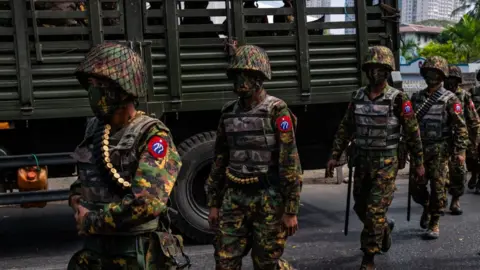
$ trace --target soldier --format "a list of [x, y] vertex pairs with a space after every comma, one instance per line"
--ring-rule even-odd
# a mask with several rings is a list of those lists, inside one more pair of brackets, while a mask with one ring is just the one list
[[[439, 221], [446, 204], [446, 195], [445, 184], [448, 179], [447, 172], [448, 157], [453, 153], [455, 161], [460, 165], [464, 164], [466, 145], [468, 138], [467, 130], [463, 114], [463, 108], [459, 99], [451, 92], [444, 89], [441, 84], [448, 76], [448, 63], [443, 57], [435, 56], [426, 59], [420, 70], [421, 74], [425, 80], [427, 88], [412, 95], [412, 102], [418, 118], [425, 159], [426, 175], [422, 182], [416, 183], [412, 181], [414, 177], [410, 177], [410, 183], [412, 199], [423, 206], [423, 212], [421, 217], [420, 226], [428, 231], [424, 234], [424, 239], [437, 239], [439, 235]], [[427, 182], [430, 182], [430, 194], [427, 189]]]
[[[289, 14], [291, 15], [274, 15], [273, 18], [274, 23], [294, 23], [294, 18], [293, 14]], [[288, 31], [280, 30], [275, 33], [278, 36], [282, 36], [293, 35], [293, 31]], [[284, 5], [283, 8], [293, 8], [292, 0], [283, 0]]]
[[369, 49], [365, 62], [362, 67], [369, 81], [368, 86], [361, 88], [353, 93], [351, 102], [337, 132], [334, 142], [331, 159], [328, 163], [328, 168], [332, 170], [351, 139], [355, 140], [355, 155], [354, 160], [355, 164], [353, 197], [355, 202], [354, 209], [364, 226], [361, 236], [361, 249], [364, 253], [361, 269], [375, 269], [374, 256], [382, 252], [387, 252], [391, 246], [391, 232], [394, 226], [394, 221], [386, 218], [386, 214], [393, 198], [399, 161], [398, 150], [401, 129], [402, 127], [407, 146], [418, 175], [424, 175], [422, 145], [417, 121], [407, 94], [388, 85], [387, 80], [395, 67], [394, 55], [389, 48], [382, 46], [374, 46]]
[[104, 43], [93, 48], [75, 71], [79, 83], [88, 91], [89, 102], [95, 117], [88, 121], [84, 141], [78, 146], [73, 155], [78, 162], [79, 178], [70, 187], [69, 205], [74, 209], [79, 234], [85, 235], [84, 247], [71, 258], [68, 269], [158, 269], [164, 264], [158, 236], [159, 216], [166, 213], [168, 199], [182, 164], [168, 128], [159, 120], [150, 117], [135, 109], [138, 104], [138, 96], [145, 94], [147, 87], [144, 64], [140, 56], [127, 47], [112, 43]]
[[[474, 104], [469, 93], [458, 86], [462, 83], [462, 76], [461, 69], [456, 66], [450, 66], [448, 78], [444, 81], [444, 87], [455, 94], [460, 101], [463, 109], [465, 121], [466, 121], [468, 131], [469, 139], [466, 143], [470, 149], [477, 149], [478, 143], [478, 134], [480, 125], [480, 121]], [[465, 187], [465, 164], [459, 164], [456, 159], [449, 159], [449, 192], [452, 197], [452, 201], [450, 207], [451, 213], [454, 215], [461, 215], [463, 212], [460, 207], [459, 198], [463, 195]]]
[[[74, 2], [39, 2], [35, 1], [35, 7], [40, 10], [64, 11], [75, 11], [80, 10], [80, 5], [76, 5], [78, 4]], [[80, 25], [78, 21], [74, 19], [39, 19], [40, 24], [46, 27], [53, 26], [75, 26]]]
[[[477, 180], [477, 177], [479, 177], [480, 171], [479, 157], [479, 153], [478, 148], [476, 150], [471, 144], [468, 150], [469, 154], [467, 156], [467, 167], [472, 173], [471, 177], [467, 185], [469, 189], [475, 189], [475, 194], [480, 194], [480, 181]], [[480, 86], [477, 86], [470, 89], [471, 97], [474, 104], [478, 113], [480, 113]], [[476, 76], [477, 81], [480, 81], [480, 70], [478, 70]]]
[[302, 184], [302, 172], [295, 139], [296, 118], [283, 101], [267, 94], [263, 86], [264, 79], [271, 80], [271, 69], [268, 57], [263, 49], [252, 45], [247, 45], [237, 48], [232, 62], [227, 71], [228, 77], [234, 81], [234, 92], [239, 96], [237, 100], [229, 102], [223, 107], [215, 145], [215, 159], [210, 176], [207, 181], [208, 189], [209, 222], [211, 227], [217, 230], [216, 240], [214, 244], [215, 250], [216, 269], [240, 269], [243, 257], [252, 249], [251, 255], [255, 269], [293, 269], [289, 263], [281, 258], [285, 247], [287, 237], [293, 235], [298, 229], [297, 215]]

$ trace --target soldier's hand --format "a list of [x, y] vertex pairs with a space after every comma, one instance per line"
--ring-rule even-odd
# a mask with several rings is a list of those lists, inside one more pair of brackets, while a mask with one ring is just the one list
[[78, 210], [78, 208], [80, 201], [81, 196], [79, 195], [75, 195], [70, 198], [70, 204], [72, 208], [75, 211], [73, 212], [77, 212]]
[[209, 224], [211, 229], [216, 229], [218, 227], [218, 223], [219, 209], [214, 207], [212, 208], [210, 208], [210, 210], [208, 218]]
[[338, 162], [334, 159], [330, 159], [327, 164], [327, 167], [329, 171], [332, 171], [335, 167], [337, 163]]
[[463, 165], [465, 161], [465, 157], [462, 155], [457, 155], [457, 159], [459, 164], [462, 165]]
[[421, 166], [416, 167], [416, 173], [418, 177], [423, 177], [425, 174], [425, 169], [423, 165], [419, 165]]
[[78, 204], [76, 214], [75, 212], [76, 227], [79, 235], [85, 234], [85, 233], [82, 228], [83, 228], [83, 224], [87, 214], [89, 211], [89, 210], [81, 205], [79, 205]]
[[296, 232], [298, 229], [298, 223], [297, 216], [295, 215], [288, 214], [284, 214], [282, 218], [283, 224], [285, 228], [288, 237], [289, 236], [293, 236]]

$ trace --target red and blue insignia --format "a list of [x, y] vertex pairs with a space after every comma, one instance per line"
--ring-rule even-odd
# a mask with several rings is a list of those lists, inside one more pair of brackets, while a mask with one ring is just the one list
[[413, 109], [412, 105], [410, 101], [407, 101], [403, 102], [402, 106], [402, 110], [404, 115], [409, 115], [413, 114]]
[[288, 132], [292, 130], [292, 126], [293, 126], [290, 116], [282, 116], [276, 119], [276, 125], [279, 131], [284, 132]]
[[153, 157], [158, 158], [164, 158], [167, 152], [168, 148], [168, 144], [166, 140], [158, 136], [154, 136], [149, 140], [148, 145], [148, 151]]
[[462, 107], [460, 103], [455, 103], [453, 106], [454, 112], [458, 114], [462, 112]]

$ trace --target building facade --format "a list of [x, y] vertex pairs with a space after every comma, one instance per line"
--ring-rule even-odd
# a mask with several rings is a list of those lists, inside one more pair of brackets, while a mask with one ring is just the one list
[[464, 14], [458, 14], [454, 16], [451, 16], [452, 11], [461, 5], [459, 0], [402, 0], [401, 19], [401, 23], [412, 23], [419, 22], [427, 20], [445, 20], [454, 22], [458, 22]]

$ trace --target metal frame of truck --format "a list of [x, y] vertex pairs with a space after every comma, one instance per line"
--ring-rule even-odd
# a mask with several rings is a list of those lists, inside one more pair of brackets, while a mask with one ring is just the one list
[[[92, 115], [87, 99], [87, 94], [71, 74], [91, 45], [101, 43], [105, 38], [123, 41], [143, 55], [148, 70], [150, 87], [145, 97], [141, 97], [140, 108], [165, 122], [169, 127], [183, 160], [183, 166], [171, 197], [171, 204], [179, 213], [173, 217], [175, 226], [184, 234], [200, 242], [209, 242], [212, 236], [208, 228], [204, 186], [213, 156], [212, 150], [221, 107], [235, 96], [224, 72], [229, 60], [229, 51], [225, 45], [226, 41], [257, 45], [266, 49], [272, 64], [273, 80], [264, 84], [268, 92], [286, 101], [298, 118], [297, 140], [303, 169], [319, 169], [325, 166], [334, 136], [352, 93], [366, 82], [360, 68], [368, 46], [382, 44], [390, 47], [394, 51], [399, 69], [399, 13], [397, 0], [385, 0], [374, 6], [371, 1], [357, 0], [354, 8], [332, 7], [305, 8], [305, 0], [294, 0], [294, 8], [244, 9], [240, 0], [231, 2], [226, 9], [179, 10], [178, 0], [163, 1], [163, 9], [146, 8], [146, 2], [159, 5], [160, 0], [119, 0], [119, 10], [102, 10], [102, 5], [107, 0], [89, 0], [86, 11], [56, 11], [31, 9], [34, 0], [2, 0], [0, 4], [9, 3], [12, 10], [0, 10], [0, 19], [12, 21], [11, 26], [0, 26], [0, 122], [6, 122], [8, 127], [0, 131], [0, 192], [15, 189], [15, 169], [38, 164], [49, 167], [49, 177], [70, 176], [75, 172], [75, 165], [70, 153], [83, 137], [84, 123]], [[67, 190], [0, 193], [0, 205], [65, 200], [68, 194]], [[277, 24], [252, 24], [244, 22], [243, 15], [274, 15], [294, 14], [296, 22]], [[88, 27], [43, 27], [31, 23], [46, 18], [64, 18], [88, 19]], [[220, 25], [178, 25], [179, 16], [226, 16], [228, 24]], [[356, 21], [338, 22], [306, 22], [306, 16], [317, 14], [346, 14], [355, 14]], [[228, 38], [203, 38], [179, 39], [179, 34], [186, 31], [223, 32]], [[356, 35], [308, 35], [312, 29], [356, 28]], [[289, 36], [247, 37], [244, 31], [261, 31], [291, 30], [296, 34]], [[110, 17], [119, 18], [119, 25], [104, 26], [101, 20]], [[163, 25], [148, 25], [155, 18]]]

